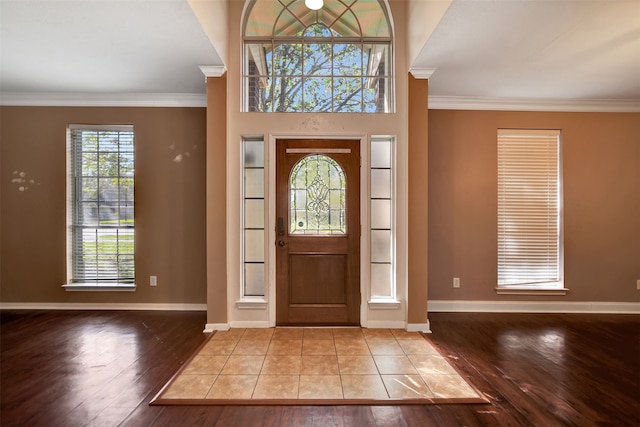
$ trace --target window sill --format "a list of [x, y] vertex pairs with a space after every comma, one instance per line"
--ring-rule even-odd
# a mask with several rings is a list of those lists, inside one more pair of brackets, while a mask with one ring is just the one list
[[66, 291], [71, 292], [79, 291], [80, 292], [132, 292], [136, 290], [136, 285], [131, 283], [110, 283], [106, 284], [86, 283], [73, 283], [61, 285]]
[[534, 287], [516, 286], [511, 287], [496, 287], [495, 290], [498, 295], [561, 295], [565, 295], [569, 292], [569, 288], [552, 288]]

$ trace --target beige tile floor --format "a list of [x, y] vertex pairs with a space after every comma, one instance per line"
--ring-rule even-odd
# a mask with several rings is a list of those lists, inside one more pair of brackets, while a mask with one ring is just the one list
[[266, 329], [234, 329], [216, 332], [161, 393], [157, 400], [171, 399], [198, 400], [267, 400], [361, 400], [386, 401], [416, 399], [431, 401], [445, 399], [481, 399], [477, 392], [464, 380], [421, 334], [395, 329], [329, 328], [270, 328]]

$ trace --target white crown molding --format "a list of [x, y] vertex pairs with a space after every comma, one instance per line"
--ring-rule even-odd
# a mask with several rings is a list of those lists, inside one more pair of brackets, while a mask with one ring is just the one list
[[409, 71], [413, 76], [414, 78], [419, 79], [429, 79], [436, 70], [438, 68], [420, 67], [411, 67], [410, 66]]
[[570, 112], [640, 112], [640, 99], [596, 99], [574, 100], [550, 99], [505, 98], [441, 96], [429, 95], [428, 109], [471, 110], [525, 111]]
[[0, 310], [84, 310], [88, 311], [95, 310], [140, 310], [163, 311], [207, 311], [207, 304], [198, 304], [160, 303], [54, 303], [10, 302], [0, 302]]
[[80, 107], [206, 107], [206, 94], [186, 93], [65, 93], [43, 92], [1, 92], [0, 97], [0, 105], [7, 106], [25, 106]]
[[226, 68], [224, 65], [220, 66], [202, 65], [200, 65], [199, 68], [205, 76], [206, 77], [221, 77], [226, 72]]
[[509, 313], [565, 313], [582, 314], [586, 313], [599, 314], [640, 314], [640, 303], [630, 302], [573, 302], [551, 301], [469, 301], [447, 300], [430, 300], [428, 303], [428, 312], [486, 312]]

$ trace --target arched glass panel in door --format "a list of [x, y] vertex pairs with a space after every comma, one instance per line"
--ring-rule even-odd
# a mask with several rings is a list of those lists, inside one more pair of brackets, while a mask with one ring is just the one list
[[323, 154], [314, 154], [302, 158], [293, 168], [290, 176], [289, 187], [290, 200], [289, 219], [289, 234], [308, 234], [315, 235], [338, 234], [346, 234], [346, 178], [343, 168], [332, 158]]

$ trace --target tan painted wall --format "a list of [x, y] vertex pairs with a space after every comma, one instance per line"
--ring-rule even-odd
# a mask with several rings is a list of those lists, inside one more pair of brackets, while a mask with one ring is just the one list
[[[429, 118], [429, 300], [538, 300], [635, 302], [640, 301], [640, 291], [636, 290], [636, 280], [640, 279], [640, 113], [564, 113], [430, 110]], [[564, 198], [565, 286], [571, 290], [568, 295], [557, 297], [529, 297], [497, 296], [494, 290], [497, 278], [497, 165], [496, 128], [546, 128], [562, 130], [562, 142]], [[452, 277], [461, 277], [461, 289], [452, 289]]]
[[[2, 247], [0, 297], [1, 302], [37, 302], [166, 303], [206, 303], [205, 214], [205, 108], [136, 108], [14, 107], [3, 106], [0, 111], [1, 124], [2, 202], [1, 225]], [[105, 293], [101, 292], [67, 292], [60, 287], [66, 280], [66, 127], [70, 124], [133, 124], [136, 137], [136, 187], [136, 270], [138, 289], [134, 292]], [[17, 183], [12, 183], [13, 171], [25, 173], [27, 179], [36, 181], [25, 191], [19, 191]], [[149, 287], [149, 275], [158, 276], [158, 287]]]

